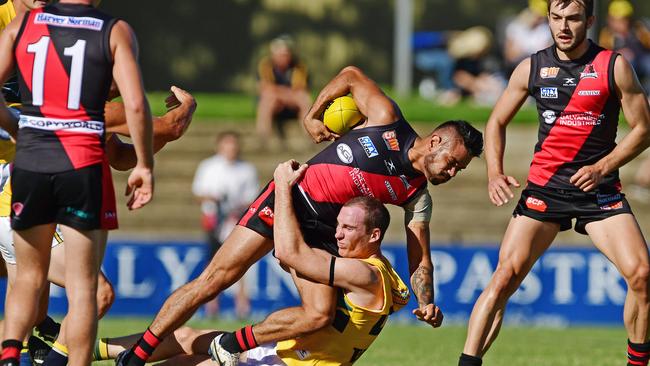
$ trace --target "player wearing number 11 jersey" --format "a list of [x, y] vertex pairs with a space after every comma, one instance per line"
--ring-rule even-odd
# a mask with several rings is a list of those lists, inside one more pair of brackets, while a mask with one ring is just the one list
[[[151, 116], [145, 96], [142, 80], [135, 56], [137, 52], [133, 32], [127, 24], [95, 9], [91, 0], [63, 0], [58, 3], [17, 16], [0, 36], [0, 82], [4, 82], [13, 70], [17, 70], [22, 102], [22, 114], [18, 123], [17, 148], [12, 175], [12, 221], [17, 267], [15, 284], [7, 296], [6, 316], [1, 365], [17, 365], [23, 338], [33, 324], [35, 313], [24, 309], [35, 309], [37, 300], [47, 282], [51, 240], [56, 224], [60, 224], [66, 243], [66, 258], [75, 261], [65, 265], [65, 275], [69, 307], [67, 329], [67, 341], [70, 346], [69, 365], [77, 366], [88, 365], [91, 360], [92, 341], [95, 337], [97, 308], [96, 298], [98, 273], [108, 230], [116, 228], [115, 201], [104, 145], [105, 140], [104, 107], [113, 78], [123, 97], [127, 121], [137, 157], [137, 163], [128, 180], [129, 190], [135, 192], [129, 203], [130, 208], [139, 208], [149, 202], [153, 193], [153, 160]], [[0, 123], [5, 130], [16, 133], [16, 122], [0, 100]]]

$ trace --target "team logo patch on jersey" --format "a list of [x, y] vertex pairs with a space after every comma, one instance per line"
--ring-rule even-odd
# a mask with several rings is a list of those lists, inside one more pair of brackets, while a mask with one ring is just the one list
[[529, 209], [540, 212], [545, 212], [547, 208], [547, 204], [542, 200], [531, 196], [526, 199], [526, 205]]
[[558, 67], [542, 67], [540, 70], [540, 77], [544, 79], [555, 78], [556, 78], [559, 72], [560, 68]]
[[258, 216], [261, 220], [269, 226], [272, 227], [274, 222], [274, 213], [272, 209], [268, 206], [266, 206], [261, 210], [259, 211]]
[[371, 158], [379, 155], [377, 148], [375, 146], [369, 136], [364, 136], [360, 138], [357, 139], [363, 148], [368, 158]]
[[563, 86], [576, 86], [575, 78], [564, 78], [564, 81]]
[[580, 74], [580, 79], [588, 78], [592, 78], [594, 79], [598, 78], [598, 74], [595, 70], [593, 64], [587, 64], [585, 68]]
[[541, 98], [546, 99], [557, 99], [558, 97], [558, 91], [556, 87], [542, 87], [541, 90], [540, 95], [541, 93]]
[[342, 143], [338, 144], [336, 150], [337, 150], [337, 154], [340, 160], [345, 163], [348, 164], [352, 163], [353, 159], [352, 149], [346, 144]]
[[544, 118], [544, 122], [547, 124], [553, 124], [555, 121], [557, 117], [555, 112], [552, 110], [547, 110], [543, 112], [542, 117]]
[[389, 181], [384, 181], [384, 183], [388, 191], [390, 196], [393, 201], [397, 201], [397, 195], [394, 190]]
[[389, 174], [392, 175], [393, 175], [396, 173], [396, 169], [395, 165], [390, 158], [389, 160], [384, 160], [385, 165]]
[[394, 129], [383, 133], [382, 137], [388, 149], [392, 151], [400, 151], [399, 143], [397, 139], [397, 135]]
[[43, 12], [36, 15], [34, 22], [36, 24], [44, 24], [52, 26], [87, 29], [95, 31], [101, 31], [103, 26], [103, 20], [91, 17], [61, 16]]
[[21, 214], [24, 207], [24, 205], [20, 202], [16, 202], [12, 204], [12, 211], [13, 211], [15, 216], [19, 216]]
[[601, 91], [599, 90], [579, 90], [578, 93], [579, 96], [599, 96], [601, 93]]
[[407, 191], [412, 188], [412, 184], [411, 186], [406, 176], [404, 175], [400, 175], [399, 177], [402, 182], [402, 183]]
[[304, 360], [309, 357], [310, 353], [309, 351], [305, 350], [295, 350], [296, 355], [300, 360]]

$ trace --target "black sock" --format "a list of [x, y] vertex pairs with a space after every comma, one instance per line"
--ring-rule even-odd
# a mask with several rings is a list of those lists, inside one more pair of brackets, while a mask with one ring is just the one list
[[482, 364], [482, 359], [478, 357], [472, 356], [462, 353], [459, 359], [459, 361], [458, 366], [481, 366]]
[[643, 343], [632, 343], [628, 338], [628, 361], [627, 365], [636, 366], [647, 366], [650, 358], [650, 341]]
[[2, 342], [2, 352], [0, 358], [0, 360], [9, 360], [13, 361], [18, 364], [20, 356], [21, 351], [23, 347], [23, 343], [18, 340], [9, 339]]
[[255, 339], [252, 329], [252, 325], [247, 325], [247, 326], [236, 331], [230, 333], [226, 333], [221, 337], [220, 341], [220, 345], [226, 350], [231, 353], [240, 353], [247, 350], [258, 347], [258, 345]]
[[60, 329], [60, 324], [55, 321], [50, 317], [46, 315], [46, 318], [39, 324], [35, 327], [37, 331], [38, 336], [47, 341], [52, 342], [57, 339]]

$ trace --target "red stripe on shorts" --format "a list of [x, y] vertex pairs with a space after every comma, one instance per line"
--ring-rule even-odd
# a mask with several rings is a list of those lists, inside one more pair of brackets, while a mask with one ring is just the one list
[[264, 200], [274, 191], [275, 185], [273, 181], [271, 181], [268, 186], [266, 190], [254, 201], [248, 209], [246, 213], [239, 222], [237, 225], [246, 226], [251, 217], [259, 210], [259, 207]]

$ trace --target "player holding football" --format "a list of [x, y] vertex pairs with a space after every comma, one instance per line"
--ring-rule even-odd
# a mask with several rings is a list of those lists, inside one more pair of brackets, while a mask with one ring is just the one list
[[[293, 188], [307, 169], [306, 165], [299, 166], [294, 160], [279, 164], [274, 173], [275, 191], [275, 253], [281, 264], [291, 268], [292, 277], [303, 276], [311, 278], [320, 283], [337, 287], [337, 312], [332, 326], [299, 338], [277, 343], [263, 345], [242, 355], [240, 364], [251, 365], [305, 365], [319, 363], [334, 365], [352, 364], [365, 352], [381, 331], [390, 314], [401, 309], [409, 300], [409, 290], [380, 251], [380, 245], [390, 219], [387, 209], [376, 199], [364, 196], [353, 198], [342, 207], [337, 219], [336, 238], [341, 257], [337, 258], [323, 250], [310, 248], [303, 239], [293, 205]], [[166, 365], [212, 365], [207, 353], [209, 342], [215, 336], [219, 339], [221, 332], [217, 331], [181, 328], [163, 342], [150, 361], [167, 359]], [[99, 359], [112, 358], [134, 340], [134, 336], [97, 341], [96, 354]], [[236, 365], [240, 360], [240, 355], [222, 354], [218, 342], [213, 341], [210, 351], [214, 357], [229, 357]]]
[[[444, 123], [427, 136], [419, 137], [404, 118], [396, 104], [383, 93], [372, 80], [355, 67], [347, 67], [324, 87], [305, 119], [306, 126], [316, 139], [333, 138], [318, 118], [330, 100], [351, 93], [359, 109], [367, 118], [365, 122], [341, 137], [310, 160], [305, 175], [293, 189], [294, 205], [305, 240], [312, 247], [323, 249], [338, 256], [335, 234], [336, 218], [342, 205], [353, 197], [372, 196], [383, 202], [402, 206], [405, 211], [405, 224], [412, 288], [420, 306], [414, 311], [417, 318], [437, 327], [442, 321], [442, 314], [433, 301], [433, 271], [429, 246], [429, 223], [431, 211], [431, 200], [427, 190], [427, 181], [436, 184], [446, 183], [482, 152], [482, 134], [466, 122], [456, 121]], [[238, 280], [249, 267], [273, 248], [274, 196], [275, 183], [271, 182], [254, 202], [200, 276], [177, 290], [169, 297], [149, 328], [131, 350], [118, 359], [119, 365], [143, 365], [161, 340], [187, 321], [197, 308]], [[300, 337], [331, 325], [336, 307], [336, 288], [301, 278], [295, 278], [296, 286], [301, 288], [302, 306], [283, 310], [272, 314], [263, 322], [225, 335], [220, 340], [221, 347], [234, 354], [262, 344]]]
[[[67, 240], [67, 257], [77, 259], [74, 266], [66, 266], [66, 282], [69, 301], [68, 324], [68, 342], [72, 345], [69, 365], [87, 365], [91, 359], [89, 338], [93, 338], [96, 331], [96, 307], [97, 278], [107, 231], [116, 227], [114, 200], [110, 175], [103, 148], [104, 132], [104, 105], [113, 77], [124, 98], [126, 116], [138, 161], [129, 178], [129, 191], [134, 192], [128, 206], [133, 209], [140, 208], [150, 201], [153, 193], [153, 166], [151, 118], [135, 56], [134, 36], [127, 24], [92, 8], [90, 0], [64, 0], [56, 4], [19, 16], [7, 27], [0, 38], [0, 80], [6, 80], [17, 61], [23, 107], [15, 163], [13, 172], [12, 227], [15, 231], [17, 270], [15, 286], [8, 296], [2, 357], [2, 365], [18, 364], [17, 358], [23, 344], [19, 341], [33, 325], [36, 309], [35, 303], [43, 290], [49, 265], [50, 243], [56, 223], [60, 223]], [[13, 118], [3, 104], [0, 109], [1, 125], [11, 133]]]
[[[647, 365], [650, 357], [650, 343], [648, 339], [648, 319], [650, 306], [648, 290], [650, 267], [646, 243], [628, 203], [621, 192], [618, 169], [650, 145], [650, 110], [647, 99], [630, 64], [617, 53], [603, 49], [586, 38], [587, 29], [594, 23], [593, 0], [549, 0], [549, 25], [555, 44], [520, 63], [512, 75], [508, 86], [498, 101], [486, 127], [486, 153], [489, 197], [493, 204], [500, 206], [514, 197], [510, 186], [520, 187], [515, 178], [504, 173], [503, 164], [506, 126], [529, 95], [536, 99], [540, 120], [539, 135], [526, 186], [516, 207], [501, 244], [498, 266], [490, 282], [478, 299], [471, 314], [466, 342], [459, 362], [461, 366], [481, 365], [483, 356], [498, 334], [508, 298], [515, 292], [535, 262], [550, 245], [559, 231], [571, 229], [572, 219], [576, 219], [575, 230], [590, 237], [598, 249], [614, 264], [626, 281], [628, 288], [624, 309], [624, 321], [628, 336], [628, 365]], [[617, 146], [615, 142], [619, 113], [621, 106], [631, 129]]]

